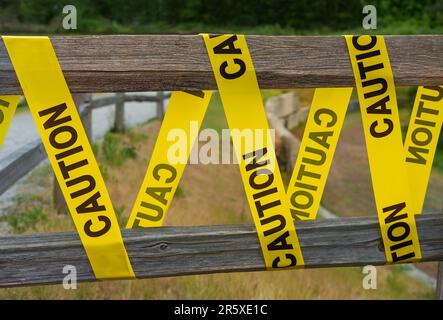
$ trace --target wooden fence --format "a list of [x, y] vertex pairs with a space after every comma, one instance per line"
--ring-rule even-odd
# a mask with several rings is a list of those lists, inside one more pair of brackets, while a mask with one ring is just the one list
[[[97, 36], [51, 37], [53, 44], [71, 91], [75, 93], [216, 89], [216, 85], [203, 42], [199, 36], [153, 36]], [[130, 258], [138, 278], [222, 272], [264, 270], [264, 264], [254, 226], [230, 225], [229, 226], [171, 227], [129, 230], [122, 231]], [[271, 36], [248, 36], [248, 42], [261, 88], [332, 87], [354, 86], [354, 79], [343, 37]], [[76, 265], [80, 282], [95, 280], [83, 248], [75, 232], [6, 237], [0, 238], [0, 288], [33, 284], [61, 283], [63, 266]], [[307, 268], [315, 267], [381, 265], [386, 263], [377, 218], [344, 218], [334, 220], [297, 222], [297, 228]], [[443, 85], [443, 36], [386, 36], [386, 41], [397, 86]], [[416, 216], [422, 251], [423, 261], [443, 261], [443, 214]], [[0, 164], [0, 190], [7, 190], [15, 178], [8, 177], [8, 169], [28, 162], [30, 166], [45, 154], [40, 144], [34, 143], [15, 156], [18, 162], [2, 160]], [[0, 94], [20, 94], [21, 90], [10, 62], [0, 44]], [[14, 173], [18, 176], [26, 172], [26, 165]], [[440, 281], [438, 297], [443, 295]], [[443, 272], [440, 267], [439, 275], [443, 278]]]

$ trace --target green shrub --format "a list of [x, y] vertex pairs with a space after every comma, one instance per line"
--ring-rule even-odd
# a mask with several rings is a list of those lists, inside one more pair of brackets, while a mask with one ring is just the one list
[[43, 222], [47, 222], [48, 216], [43, 210], [43, 208], [39, 206], [40, 207], [33, 207], [26, 211], [10, 215], [7, 219], [9, 224], [14, 230], [18, 232], [22, 232], [34, 226], [38, 223]]
[[120, 135], [113, 133], [107, 133], [104, 138], [102, 146], [103, 156], [104, 154], [105, 159], [110, 165], [114, 165], [119, 166], [124, 163], [124, 161], [130, 158], [136, 158], [137, 154], [134, 146], [126, 144], [122, 139]]

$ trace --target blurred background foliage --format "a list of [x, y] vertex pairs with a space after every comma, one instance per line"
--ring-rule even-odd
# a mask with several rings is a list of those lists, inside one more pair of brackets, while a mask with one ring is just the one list
[[216, 1], [198, 0], [73, 0], [66, 1], [54, 0], [0, 0], [0, 31], [4, 32], [61, 33], [74, 31], [65, 31], [62, 27], [62, 8], [68, 4], [76, 5], [78, 17], [78, 28], [75, 33], [174, 33], [217, 32], [239, 32], [261, 34], [328, 34], [354, 31], [360, 33], [364, 31], [361, 27], [363, 6], [369, 4], [376, 5], [378, 17], [378, 33], [404, 34], [423, 33], [441, 33], [443, 29], [443, 0], [334, 0], [299, 0], [295, 1], [275, 0], [220, 0]]

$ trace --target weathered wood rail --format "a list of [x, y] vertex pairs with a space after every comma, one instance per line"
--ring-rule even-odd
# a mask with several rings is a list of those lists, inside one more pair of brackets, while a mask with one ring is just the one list
[[[186, 275], [222, 272], [249, 271], [265, 270], [264, 263], [255, 227], [251, 225], [230, 225], [226, 226], [175, 227], [123, 230], [124, 241], [135, 272], [138, 278]], [[64, 276], [62, 270], [65, 265], [76, 266], [78, 281], [91, 281], [95, 279], [82, 245], [76, 233], [71, 232], [7, 237], [0, 238], [0, 287], [9, 287], [36, 284], [46, 284], [61, 283]], [[385, 264], [385, 256], [382, 246], [377, 219], [373, 218], [347, 218], [331, 220], [297, 222], [297, 229], [307, 268], [376, 265]], [[443, 214], [428, 214], [416, 217], [420, 239], [423, 261], [443, 260]]]
[[[72, 92], [115, 92], [216, 89], [216, 84], [202, 39], [197, 35], [133, 35], [111, 36], [96, 36], [50, 37], [71, 91]], [[354, 86], [354, 80], [344, 39], [339, 36], [248, 36], [247, 38], [258, 79], [261, 88], [332, 87]], [[442, 36], [385, 36], [396, 85], [435, 85], [443, 83], [443, 70], [440, 65], [443, 60], [443, 45]], [[0, 94], [17, 94], [22, 92], [3, 44], [0, 43]]]

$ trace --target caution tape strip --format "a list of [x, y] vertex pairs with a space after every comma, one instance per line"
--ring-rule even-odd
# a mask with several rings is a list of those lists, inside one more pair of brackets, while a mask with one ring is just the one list
[[135, 276], [124, 245], [117, 219], [109, 196], [75, 105], [70, 93], [49, 37], [12, 37], [4, 36], [3, 40], [43, 142], [50, 161], [96, 278], [102, 279], [113, 278], [131, 278]]
[[399, 115], [393, 76], [386, 46], [382, 36], [345, 36], [359, 99], [374, 193], [379, 221], [387, 262], [409, 262], [421, 259], [421, 252], [415, 218], [411, 211], [412, 199], [410, 195], [409, 185], [406, 167]]
[[[292, 207], [291, 209], [292, 215], [295, 219], [315, 219], [317, 213], [324, 187], [340, 132], [352, 90], [352, 88], [338, 89], [317, 89], [313, 101], [307, 122], [307, 126], [302, 144], [295, 168], [288, 191]], [[161, 225], [164, 218], [164, 214], [169, 206], [172, 197], [167, 198], [159, 196], [169, 193], [173, 195], [180, 176], [173, 184], [172, 189], [166, 188], [166, 193], [149, 191], [153, 176], [151, 173], [151, 182], [145, 179], [142, 190], [147, 190], [138, 195], [150, 195], [151, 203], [153, 199], [161, 203], [154, 204], [137, 199], [136, 203], [146, 205], [133, 210], [131, 217], [137, 215], [144, 218], [147, 222], [145, 226], [152, 226]], [[328, 131], [316, 131], [315, 125], [321, 126], [320, 114], [331, 116], [331, 120], [327, 126], [333, 128]], [[306, 163], [319, 166], [320, 172], [311, 172], [306, 169]], [[300, 181], [303, 177], [307, 178], [318, 179], [317, 183], [310, 184]], [[326, 149], [322, 151], [306, 144], [310, 140], [316, 143], [317, 147], [321, 146]], [[141, 208], [153, 210], [156, 214], [152, 216], [143, 213]], [[336, 106], [331, 108], [319, 108], [320, 105], [327, 106], [332, 101], [337, 102]], [[316, 161], [305, 156], [309, 153], [315, 154], [319, 157]], [[141, 220], [134, 219], [133, 225], [139, 226]], [[301, 197], [305, 197], [306, 202], [301, 204], [298, 200]], [[162, 144], [157, 142], [160, 150], [166, 150]], [[161, 165], [161, 161], [151, 161]], [[154, 151], [153, 156], [159, 153]], [[307, 190], [313, 191], [311, 195]], [[179, 173], [181, 177], [182, 169]], [[189, 149], [187, 156], [189, 158]], [[334, 110], [338, 110], [337, 114]], [[176, 113], [171, 111], [171, 114]]]
[[[264, 257], [265, 264], [268, 269], [300, 266], [305, 265], [294, 225], [290, 212], [279, 168], [276, 159], [274, 146], [271, 137], [261, 95], [254, 68], [245, 37], [241, 35], [212, 35], [204, 34], [203, 37], [220, 94], [228, 124], [230, 129], [234, 147], [242, 179]], [[250, 139], [233, 134], [232, 128], [241, 133], [244, 129], [251, 133]]]
[[412, 111], [404, 146], [406, 168], [409, 179], [409, 184], [411, 197], [410, 210], [412, 214], [419, 214], [422, 212], [431, 171], [437, 145], [443, 122], [443, 86], [419, 86], [417, 92]]

